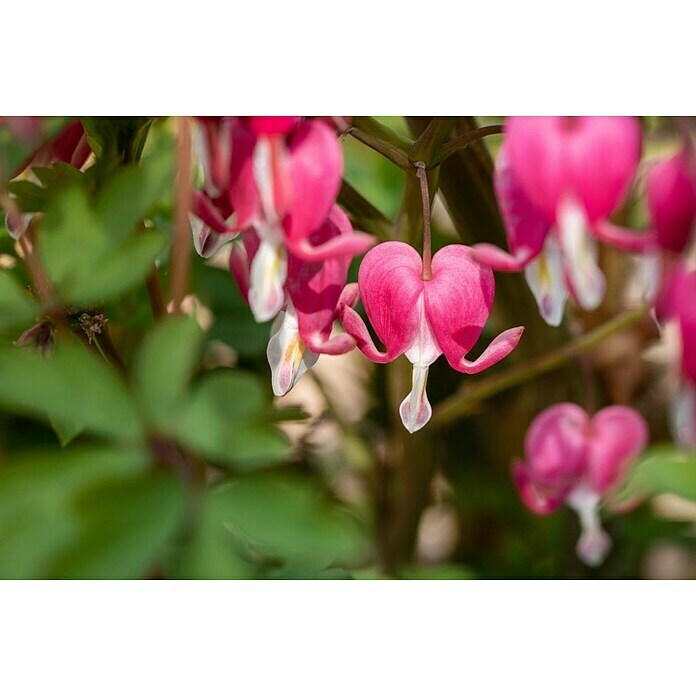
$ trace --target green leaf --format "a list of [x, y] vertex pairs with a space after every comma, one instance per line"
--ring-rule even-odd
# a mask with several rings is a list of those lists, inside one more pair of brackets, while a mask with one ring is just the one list
[[219, 340], [234, 348], [242, 357], [264, 356], [270, 332], [270, 322], [260, 324], [255, 321], [248, 306], [240, 294], [230, 276], [229, 272], [198, 262], [196, 269], [198, 275], [196, 291], [201, 299], [211, 310], [214, 316], [214, 322], [209, 333], [210, 338]]
[[214, 494], [227, 528], [248, 545], [251, 550], [268, 558], [303, 563], [317, 570], [326, 568], [335, 563], [349, 566], [361, 560], [366, 552], [366, 539], [362, 527], [347, 511], [329, 503], [310, 482], [289, 476], [256, 476], [243, 478], [219, 487]]
[[20, 327], [33, 321], [39, 311], [39, 307], [22, 288], [17, 280], [9, 270], [0, 270], [0, 331]]
[[63, 416], [53, 415], [49, 417], [49, 421], [60, 442], [61, 447], [65, 447], [81, 433], [84, 429], [84, 424], [69, 420]]
[[53, 354], [44, 356], [30, 350], [7, 347], [0, 348], [0, 403], [18, 412], [60, 422], [66, 420], [76, 426], [83, 425], [86, 430], [103, 435], [126, 440], [137, 440], [143, 436], [143, 431], [134, 402], [117, 373], [85, 346], [72, 337], [61, 337]]
[[136, 579], [146, 576], [161, 557], [183, 521], [184, 513], [184, 493], [182, 483], [170, 474], [159, 472], [145, 474], [125, 480], [110, 483], [85, 491], [74, 502], [75, 513], [80, 521], [80, 530], [72, 545], [49, 567], [48, 576], [58, 578], [117, 579]]
[[57, 136], [71, 119], [67, 117], [43, 117], [40, 125], [41, 133], [37, 142], [25, 143], [17, 140], [8, 128], [0, 128], [0, 170], [4, 176], [8, 178], [16, 175], [18, 169], [42, 146]]
[[144, 450], [121, 450], [91, 446], [79, 446], [64, 450], [40, 450], [12, 454], [11, 465], [0, 469], [0, 577], [20, 579], [27, 578], [51, 577], [49, 569], [58, 557], [76, 543], [84, 522], [75, 511], [76, 500], [85, 491], [96, 486], [109, 486], [118, 481], [144, 473], [148, 460]]
[[174, 149], [168, 141], [169, 147], [160, 147], [139, 165], [128, 165], [119, 169], [108, 182], [100, 194], [97, 204], [97, 214], [102, 221], [107, 234], [117, 240], [123, 240], [133, 233], [138, 223], [145, 218], [152, 208], [173, 186], [174, 160]]
[[70, 298], [74, 303], [85, 305], [96, 304], [119, 296], [130, 290], [143, 281], [152, 268], [154, 262], [164, 247], [166, 242], [162, 234], [157, 231], [148, 231], [128, 240], [100, 261], [93, 272], [80, 275], [71, 289]]
[[671, 445], [657, 445], [646, 451], [638, 460], [632, 470], [630, 477], [619, 495], [621, 500], [627, 500], [638, 496], [671, 493], [696, 501], [696, 452], [680, 450]]
[[51, 203], [43, 221], [38, 247], [41, 260], [50, 280], [60, 295], [62, 299], [70, 301], [72, 288], [85, 276], [98, 274], [101, 260], [105, 259], [113, 244], [105, 234], [96, 216], [89, 206], [86, 195], [81, 189], [74, 188], [65, 192]]
[[39, 244], [39, 252], [49, 277], [61, 299], [70, 304], [83, 305], [97, 304], [121, 295], [143, 281], [165, 244], [164, 236], [155, 230], [127, 238], [111, 233], [112, 229], [90, 206], [85, 193], [79, 189], [70, 189], [52, 202], [43, 222]]
[[251, 469], [277, 462], [287, 457], [289, 450], [286, 440], [272, 424], [272, 412], [264, 391], [255, 377], [237, 370], [220, 370], [206, 376], [197, 384], [187, 402], [185, 410], [176, 423], [176, 433], [181, 442], [195, 451], [217, 463], [243, 469]]
[[195, 321], [189, 317], [178, 316], [168, 318], [158, 324], [150, 333], [141, 347], [135, 363], [135, 385], [140, 402], [149, 418], [165, 431], [171, 429], [171, 420], [184, 395], [198, 356], [202, 337], [202, 333]]
[[208, 496], [205, 503], [204, 511], [194, 537], [184, 550], [172, 573], [174, 577], [181, 579], [248, 579], [254, 577], [254, 566], [243, 557], [238, 540], [224, 527], [224, 520], [214, 498]]

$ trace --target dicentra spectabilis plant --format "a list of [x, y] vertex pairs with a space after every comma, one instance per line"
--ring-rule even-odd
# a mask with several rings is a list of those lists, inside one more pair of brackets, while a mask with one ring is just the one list
[[285, 395], [304, 372], [316, 362], [319, 354], [344, 354], [355, 345], [347, 336], [330, 337], [351, 259], [375, 243], [371, 236], [353, 230], [348, 218], [334, 203], [341, 180], [343, 161], [341, 147], [332, 128], [320, 119], [302, 120], [298, 117], [251, 117], [247, 118], [199, 119], [198, 144], [205, 177], [203, 191], [195, 192], [192, 222], [196, 251], [207, 258], [241, 233], [244, 239], [233, 246], [230, 257], [230, 268], [257, 321], [274, 319], [267, 354], [272, 373], [273, 390], [276, 395]]
[[[626, 514], [615, 533], [618, 551], [602, 574], [637, 576], [672, 524], [653, 523], [670, 498], [642, 506], [653, 494], [672, 493], [694, 500], [692, 469], [696, 464], [696, 273], [692, 256], [696, 205], [695, 121], [628, 117], [513, 117], [479, 122], [473, 117], [442, 117], [207, 116], [72, 118], [0, 117], [0, 205], [7, 216], [0, 252], [0, 459], [0, 538], [0, 577], [367, 577], [520, 576], [532, 568], [552, 578], [578, 574], [578, 564], [567, 551], [569, 515], [550, 515], [565, 505], [580, 517], [577, 553], [586, 565], [601, 566], [612, 544], [601, 523], [605, 509]], [[668, 350], [650, 350], [659, 338], [671, 349], [670, 328], [679, 337], [680, 361]], [[282, 400], [323, 355], [307, 386]], [[648, 416], [656, 445], [648, 450], [648, 424], [631, 403]], [[550, 547], [541, 560], [534, 530]], [[679, 371], [677, 389], [661, 377]], [[680, 544], [686, 527], [669, 539]]]
[[426, 394], [428, 367], [443, 353], [452, 368], [466, 374], [475, 374], [492, 366], [507, 356], [517, 346], [524, 327], [510, 329], [497, 336], [478, 358], [472, 361], [466, 357], [478, 339], [487, 321], [494, 298], [494, 278], [491, 270], [473, 260], [470, 249], [463, 245], [452, 244], [438, 251], [431, 260], [426, 256], [423, 260], [413, 247], [401, 242], [386, 242], [370, 250], [361, 263], [358, 280], [361, 299], [374, 330], [387, 349], [383, 352], [376, 347], [361, 317], [348, 304], [343, 307], [342, 319], [346, 331], [354, 338], [363, 354], [376, 363], [388, 363], [404, 353], [413, 366], [412, 388], [399, 407], [402, 422], [410, 433], [421, 429], [431, 418], [432, 410]]
[[588, 565], [597, 566], [603, 562], [611, 547], [611, 540], [602, 527], [599, 513], [601, 501], [619, 486], [628, 474], [631, 465], [647, 445], [649, 435], [647, 425], [643, 417], [633, 409], [621, 406], [606, 407], [591, 417], [578, 405], [571, 403], [561, 403], [546, 409], [533, 420], [525, 439], [525, 460], [513, 463], [513, 476], [523, 502], [533, 512], [543, 515], [552, 513], [565, 504], [577, 512], [582, 530], [576, 549], [579, 557]]
[[[287, 393], [301, 376], [316, 362], [320, 354], [338, 355], [350, 351], [356, 344], [347, 334], [330, 335], [343, 303], [354, 304], [358, 294], [352, 286], [345, 287], [351, 257], [341, 254], [322, 261], [307, 261], [288, 251], [288, 268], [285, 283], [281, 289], [282, 297], [281, 308], [272, 326], [267, 355], [272, 374], [272, 383], [274, 394], [281, 396]], [[251, 269], [261, 244], [258, 234], [253, 229], [242, 233], [242, 243], [235, 243], [230, 253], [230, 269], [245, 300], [249, 301]], [[320, 245], [356, 236], [345, 213], [336, 204], [321, 227], [310, 236], [310, 243]]]

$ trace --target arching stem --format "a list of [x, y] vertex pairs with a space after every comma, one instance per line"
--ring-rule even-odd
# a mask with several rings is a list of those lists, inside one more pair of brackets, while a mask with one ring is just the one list
[[432, 279], [431, 256], [431, 222], [430, 199], [427, 177], [426, 166], [424, 162], [416, 162], [414, 166], [416, 167], [416, 172], [420, 182], [422, 199], [423, 215], [423, 249], [422, 253], [423, 263], [422, 279], [426, 281]]

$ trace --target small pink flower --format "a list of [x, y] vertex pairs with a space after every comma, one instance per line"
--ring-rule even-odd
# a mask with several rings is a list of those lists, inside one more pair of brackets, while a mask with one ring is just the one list
[[[348, 352], [355, 346], [354, 340], [346, 334], [331, 335], [334, 323], [338, 318], [343, 304], [354, 305], [358, 300], [357, 286], [346, 284], [351, 257], [347, 255], [330, 256], [322, 261], [308, 261], [289, 252], [287, 259], [287, 270], [285, 284], [273, 287], [278, 295], [273, 297], [273, 303], [281, 307], [272, 326], [267, 355], [272, 374], [272, 383], [274, 394], [281, 396], [287, 393], [304, 373], [315, 364], [320, 354], [338, 355]], [[252, 277], [255, 260], [262, 247], [262, 241], [254, 230], [243, 232], [241, 243], [235, 242], [230, 257], [230, 268], [244, 298], [251, 304], [254, 300]], [[357, 236], [344, 212], [335, 204], [327, 219], [309, 238], [309, 243], [318, 248]]]
[[401, 242], [387, 242], [377, 246], [366, 254], [360, 266], [358, 282], [361, 299], [374, 330], [386, 348], [384, 353], [376, 347], [362, 318], [347, 303], [342, 310], [343, 325], [365, 356], [376, 363], [387, 363], [404, 353], [413, 366], [413, 389], [399, 407], [403, 425], [413, 433], [428, 423], [432, 410], [427, 398], [426, 385], [429, 366], [443, 353], [453, 369], [472, 375], [486, 369], [504, 358], [517, 346], [524, 327], [506, 330], [494, 340], [478, 359], [471, 361], [465, 358], [478, 339], [488, 318], [494, 295], [494, 280], [491, 270], [474, 262], [468, 247], [461, 245], [450, 245], [437, 252], [432, 260], [432, 278], [423, 280], [423, 265], [420, 255], [410, 246]]
[[684, 262], [673, 265], [663, 283], [656, 304], [656, 313], [659, 320], [664, 321], [674, 320], [678, 326], [681, 345], [681, 359], [680, 364], [681, 382], [680, 387], [671, 405], [671, 417], [672, 429], [676, 440], [685, 447], [696, 448], [696, 270], [690, 270]]
[[640, 271], [646, 297], [651, 303], [662, 293], [660, 286], [670, 280], [673, 265], [678, 262], [678, 257], [688, 250], [693, 238], [693, 233], [696, 222], [696, 158], [690, 143], [686, 143], [679, 153], [672, 157], [655, 162], [648, 172], [646, 197], [653, 231], [653, 244], [646, 251], [641, 260]]
[[605, 222], [622, 201], [630, 186], [640, 158], [640, 129], [636, 119], [627, 117], [512, 117], [507, 120], [505, 141], [496, 165], [495, 188], [508, 236], [509, 254], [488, 244], [474, 246], [475, 259], [498, 270], [511, 271], [523, 270], [545, 320], [552, 325], [560, 324], [569, 292], [584, 309], [596, 309], [604, 296], [605, 280], [597, 264], [598, 253], [595, 237], [625, 248], [641, 249], [648, 243], [639, 236], [623, 235]]
[[611, 547], [611, 541], [600, 525], [599, 507], [602, 499], [622, 482], [635, 459], [646, 447], [649, 436], [646, 422], [636, 410], [622, 406], [612, 406], [602, 409], [591, 418], [580, 406], [570, 403], [561, 403], [546, 409], [533, 420], [525, 439], [525, 461], [516, 461], [513, 465], [513, 476], [523, 502], [533, 512], [544, 515], [552, 513], [564, 503], [578, 512], [582, 530], [577, 546], [577, 554], [587, 565], [596, 566], [603, 562]]
[[[208, 186], [197, 200], [192, 223], [196, 248], [203, 255], [210, 255], [243, 230], [254, 228], [259, 243], [249, 270], [249, 301], [256, 320], [265, 321], [276, 316], [283, 306], [283, 292], [288, 270], [288, 253], [311, 263], [337, 257], [350, 257], [372, 246], [372, 238], [361, 233], [333, 237], [320, 244], [309, 240], [325, 222], [334, 204], [340, 186], [343, 169], [342, 149], [332, 128], [320, 119], [301, 119], [297, 117], [229, 117], [215, 125], [215, 131], [208, 123], [202, 139], [204, 164], [217, 161], [227, 155], [229, 161], [224, 194], [220, 192], [223, 178], [219, 176], [215, 186]], [[207, 136], [211, 131], [224, 138], [221, 146]], [[206, 168], [206, 181], [214, 179], [214, 170], [211, 163]]]

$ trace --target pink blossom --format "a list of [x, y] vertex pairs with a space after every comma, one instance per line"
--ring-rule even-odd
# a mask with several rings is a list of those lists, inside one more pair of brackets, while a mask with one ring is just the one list
[[675, 438], [681, 445], [692, 448], [696, 447], [696, 270], [691, 270], [685, 262], [676, 262], [671, 266], [668, 274], [662, 284], [656, 304], [656, 313], [659, 320], [665, 322], [674, 321], [678, 327], [681, 346], [680, 370], [681, 380], [679, 388], [672, 402], [670, 411], [671, 423]]
[[552, 513], [564, 503], [575, 510], [579, 516], [582, 532], [577, 545], [577, 554], [587, 564], [592, 566], [601, 565], [610, 549], [611, 541], [600, 525], [599, 507], [603, 498], [621, 484], [638, 455], [645, 449], [649, 436], [647, 424], [642, 416], [635, 410], [624, 406], [608, 406], [591, 417], [578, 405], [571, 403], [561, 403], [546, 409], [533, 420], [525, 439], [525, 461], [514, 461], [513, 476], [523, 502], [533, 512], [544, 515]]
[[678, 257], [688, 250], [693, 238], [693, 232], [696, 221], [696, 159], [691, 144], [687, 142], [675, 156], [655, 162], [648, 171], [646, 196], [653, 233], [653, 244], [646, 251], [641, 261], [641, 276], [646, 296], [649, 301], [655, 301], [662, 292], [660, 286], [669, 280], [674, 264], [678, 262]]
[[497, 161], [494, 184], [508, 237], [509, 254], [487, 243], [474, 246], [475, 259], [498, 270], [509, 271], [525, 270], [526, 279], [536, 299], [543, 317], [549, 324], [557, 325], [561, 322], [568, 293], [585, 309], [594, 309], [601, 303], [605, 289], [605, 280], [597, 264], [598, 251], [595, 238], [632, 250], [643, 249], [649, 241], [639, 235], [623, 234], [606, 221], [623, 200], [633, 179], [640, 157], [640, 129], [636, 119], [629, 117], [512, 117], [507, 120], [505, 142]]
[[[290, 251], [287, 257], [287, 273], [283, 285], [273, 286], [277, 295], [271, 298], [273, 303], [281, 307], [272, 326], [267, 355], [272, 374], [273, 391], [277, 395], [285, 395], [296, 382], [317, 360], [320, 354], [338, 355], [348, 352], [355, 346], [354, 340], [346, 334], [331, 335], [334, 323], [338, 318], [343, 304], [355, 305], [358, 298], [357, 285], [345, 286], [351, 257], [343, 254], [309, 262]], [[251, 281], [255, 260], [262, 247], [262, 241], [256, 231], [252, 229], [243, 233], [241, 240], [234, 243], [230, 257], [230, 268], [244, 298], [251, 304], [254, 300], [255, 289]], [[309, 238], [309, 243], [317, 248], [357, 236], [344, 212], [334, 204], [327, 219]]]
[[[297, 117], [239, 117], [225, 119], [215, 126], [218, 138], [223, 137], [222, 146], [206, 135], [212, 131], [209, 124], [199, 141], [208, 153], [202, 156], [203, 164], [214, 162], [228, 152], [229, 164], [225, 193], [221, 194], [219, 185], [207, 186], [197, 200], [192, 223], [196, 248], [204, 256], [210, 255], [243, 230], [254, 228], [258, 241], [249, 272], [249, 303], [257, 321], [265, 321], [276, 316], [283, 306], [284, 287], [287, 276], [289, 254], [311, 263], [339, 257], [349, 258], [366, 250], [373, 243], [370, 237], [361, 233], [334, 236], [320, 243], [310, 241], [327, 219], [339, 191], [343, 169], [342, 149], [332, 128], [320, 119], [301, 119]], [[210, 164], [206, 170], [206, 181], [213, 176]]]
[[387, 349], [383, 352], [376, 347], [362, 318], [347, 303], [342, 310], [343, 325], [365, 356], [376, 363], [387, 363], [404, 353], [413, 366], [413, 388], [399, 408], [403, 425], [413, 433], [428, 423], [432, 410], [427, 398], [426, 387], [429, 366], [443, 353], [453, 369], [472, 375], [486, 369], [506, 357], [517, 346], [524, 327], [507, 330], [494, 339], [478, 359], [471, 361], [465, 357], [477, 341], [488, 318], [494, 297], [494, 280], [491, 270], [474, 262], [468, 247], [461, 245], [450, 245], [437, 252], [432, 260], [432, 278], [423, 280], [423, 263], [418, 253], [408, 244], [393, 241], [380, 244], [366, 254], [359, 269], [358, 285], [363, 305], [375, 332]]

